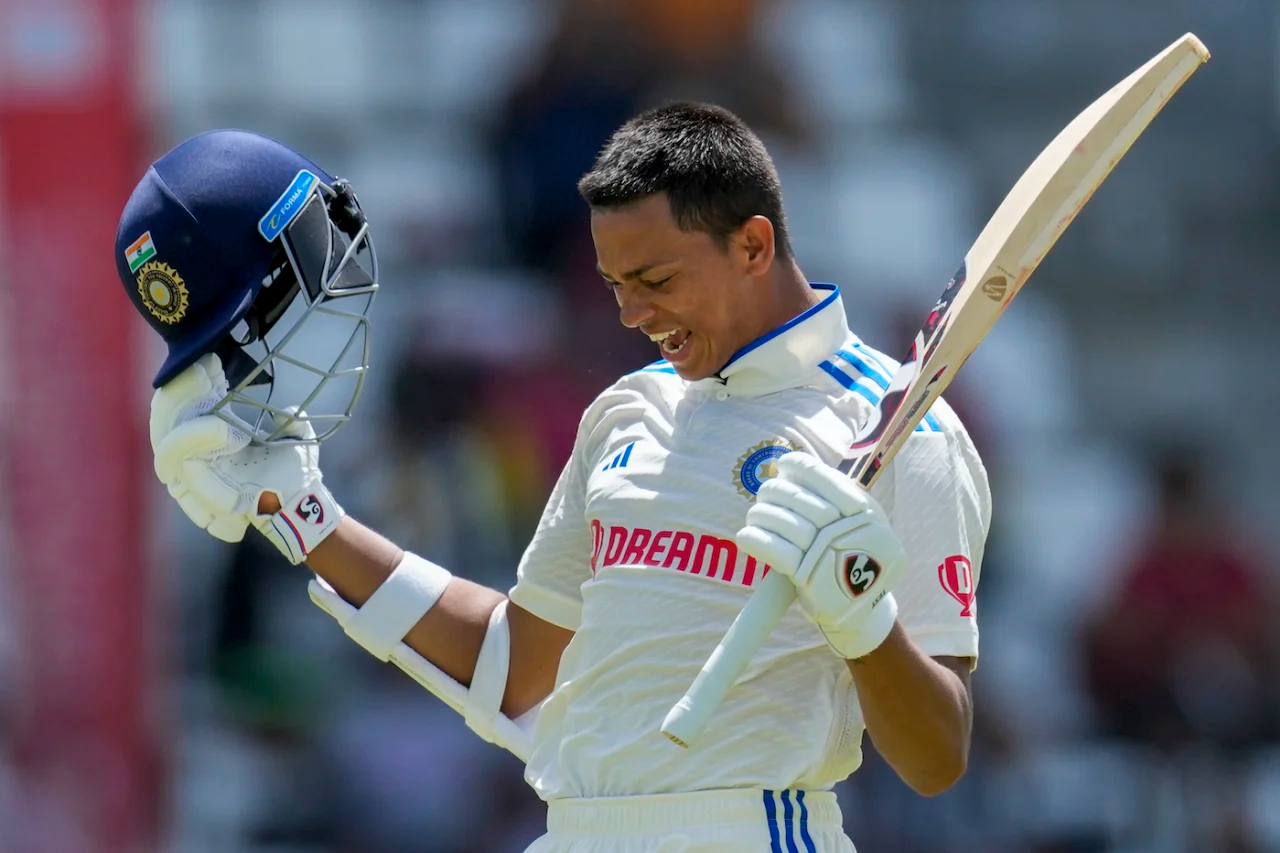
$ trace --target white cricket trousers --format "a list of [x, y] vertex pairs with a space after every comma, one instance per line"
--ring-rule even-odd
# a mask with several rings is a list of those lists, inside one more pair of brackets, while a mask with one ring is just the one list
[[548, 832], [527, 849], [528, 853], [854, 853], [854, 845], [843, 832], [841, 814], [835, 795], [827, 791], [738, 789], [678, 794], [554, 800], [548, 804]]

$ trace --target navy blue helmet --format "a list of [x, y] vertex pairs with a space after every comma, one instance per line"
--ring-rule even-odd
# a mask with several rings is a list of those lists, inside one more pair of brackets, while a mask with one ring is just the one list
[[168, 345], [168, 355], [152, 383], [159, 388], [207, 353], [219, 355], [231, 389], [215, 412], [264, 442], [278, 437], [291, 420], [307, 420], [320, 441], [349, 419], [369, 365], [369, 312], [377, 289], [377, 261], [365, 216], [348, 182], [335, 178], [291, 148], [263, 136], [241, 130], [217, 130], [188, 139], [151, 165], [124, 208], [116, 238], [116, 262], [123, 286], [139, 312]]

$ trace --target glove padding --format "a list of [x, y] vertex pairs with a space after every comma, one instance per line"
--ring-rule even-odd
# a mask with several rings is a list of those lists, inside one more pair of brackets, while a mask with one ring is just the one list
[[861, 486], [806, 452], [792, 452], [778, 458], [777, 476], [763, 483], [736, 539], [738, 546], [792, 580], [803, 608], [836, 653], [847, 660], [863, 657], [884, 642], [897, 618], [897, 606], [890, 591], [906, 572], [907, 556], [882, 507]]
[[[193, 523], [225, 542], [239, 542], [250, 524], [258, 528], [293, 565], [299, 563], [336, 527], [344, 513], [322, 482], [318, 445], [275, 441], [267, 445], [251, 444], [249, 435], [209, 412], [227, 393], [227, 383], [217, 356], [210, 353], [155, 393], [152, 401], [150, 431], [157, 475]], [[257, 512], [261, 494], [270, 491], [280, 498], [282, 510], [266, 516]], [[304, 421], [291, 420], [284, 435], [304, 439], [315, 438], [312, 428]]]

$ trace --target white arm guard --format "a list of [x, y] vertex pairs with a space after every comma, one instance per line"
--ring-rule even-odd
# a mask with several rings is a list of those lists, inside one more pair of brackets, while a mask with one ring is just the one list
[[452, 575], [445, 569], [410, 552], [405, 552], [403, 559], [395, 569], [352, 616], [346, 620], [338, 619], [344, 630], [353, 640], [383, 662], [387, 662], [402, 639], [437, 602], [452, 579]]
[[486, 741], [497, 742], [496, 728], [502, 715], [500, 710], [506, 687], [510, 656], [510, 631], [506, 616], [507, 600], [503, 599], [496, 607], [491, 615], [487, 631], [478, 656], [463, 712], [466, 724]]
[[514, 721], [500, 713], [509, 663], [510, 640], [505, 600], [495, 609], [478, 658], [470, 690], [408, 647], [401, 639], [436, 602], [452, 577], [446, 570], [408, 552], [404, 560], [360, 609], [354, 608], [318, 577], [309, 583], [309, 593], [314, 603], [334, 618], [349, 636], [380, 660], [393, 663], [463, 716], [469, 726], [481, 736], [527, 762], [532, 748], [532, 735], [540, 704]]

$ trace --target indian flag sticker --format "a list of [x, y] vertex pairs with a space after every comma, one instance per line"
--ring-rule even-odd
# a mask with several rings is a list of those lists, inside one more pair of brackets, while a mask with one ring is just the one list
[[136, 273], [141, 266], [156, 255], [156, 250], [149, 231], [142, 234], [136, 241], [125, 250], [125, 254], [131, 273]]

